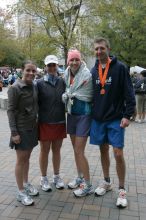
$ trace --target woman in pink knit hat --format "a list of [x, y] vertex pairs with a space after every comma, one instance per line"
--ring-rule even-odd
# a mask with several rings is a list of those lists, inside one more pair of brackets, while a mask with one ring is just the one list
[[86, 158], [84, 153], [86, 144], [90, 129], [91, 121], [91, 107], [93, 92], [92, 85], [91, 74], [85, 64], [81, 60], [81, 53], [77, 50], [71, 50], [68, 54], [68, 60], [67, 58], [68, 67], [65, 72], [65, 76], [66, 90], [62, 97], [66, 105], [67, 113], [68, 111], [67, 120], [67, 132], [70, 136], [74, 151], [76, 165], [78, 173], [78, 176], [70, 182], [68, 183], [68, 187], [72, 189], [79, 188], [74, 191], [74, 195], [78, 197], [86, 196], [87, 195], [93, 193], [93, 188], [90, 181], [89, 167], [88, 162]]

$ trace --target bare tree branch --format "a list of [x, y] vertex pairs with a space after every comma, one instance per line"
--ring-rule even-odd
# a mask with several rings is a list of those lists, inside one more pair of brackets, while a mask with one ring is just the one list
[[53, 9], [52, 4], [50, 0], [47, 0], [48, 2], [52, 13], [57, 27], [59, 31], [62, 36], [64, 35], [64, 31], [63, 30], [60, 26], [56, 15]]
[[77, 12], [75, 16], [74, 23], [73, 22], [72, 27], [70, 31], [70, 40], [72, 37], [72, 35], [76, 26], [78, 18], [79, 18], [79, 15], [82, 4], [82, 0], [80, 0], [79, 7], [77, 10]]

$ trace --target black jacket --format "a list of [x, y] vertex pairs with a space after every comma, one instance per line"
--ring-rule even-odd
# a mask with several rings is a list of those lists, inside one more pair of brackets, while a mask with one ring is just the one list
[[143, 79], [137, 79], [134, 86], [135, 92], [137, 94], [146, 94], [146, 77], [141, 78]]
[[48, 81], [45, 81], [44, 78], [41, 79], [37, 81], [38, 93], [39, 112], [38, 118], [40, 123], [49, 123], [54, 124], [64, 122], [65, 124], [65, 106], [63, 102], [62, 101], [62, 95], [65, 91], [65, 84], [62, 78], [58, 77], [57, 78], [54, 84]]
[[93, 82], [94, 95], [93, 108], [93, 119], [97, 120], [98, 121], [107, 121], [116, 119], [120, 119], [124, 117], [128, 119], [133, 115], [135, 107], [135, 99], [134, 92], [133, 88], [128, 69], [127, 68], [124, 64], [119, 61], [118, 61], [116, 57], [111, 57], [112, 60], [110, 66], [108, 73], [105, 89], [106, 91], [104, 95], [101, 95], [100, 92], [101, 86], [99, 78], [98, 69], [98, 59], [95, 64], [95, 65], [91, 70]]

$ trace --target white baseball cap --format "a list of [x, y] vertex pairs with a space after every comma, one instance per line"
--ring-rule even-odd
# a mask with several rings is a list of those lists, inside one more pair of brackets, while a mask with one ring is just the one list
[[54, 55], [49, 55], [45, 58], [44, 62], [46, 66], [47, 65], [51, 63], [59, 64], [58, 63], [58, 58]]

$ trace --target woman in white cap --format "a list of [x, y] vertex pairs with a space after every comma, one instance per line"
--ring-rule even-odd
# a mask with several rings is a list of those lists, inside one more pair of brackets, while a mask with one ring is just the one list
[[65, 90], [65, 84], [62, 78], [58, 76], [57, 69], [58, 71], [58, 61], [57, 57], [53, 55], [50, 55], [45, 58], [44, 62], [46, 66], [47, 74], [41, 79], [37, 81], [38, 90], [39, 114], [39, 132], [40, 148], [41, 146], [40, 153], [40, 159], [41, 179], [40, 184], [43, 191], [51, 191], [52, 189], [47, 177], [48, 159], [50, 148], [52, 149], [52, 158], [54, 173], [53, 178], [53, 182], [58, 190], [64, 188], [64, 183], [59, 174], [60, 168], [60, 163], [61, 159], [60, 152], [63, 140], [66, 136], [65, 108], [65, 107], [62, 101], [62, 95]]

